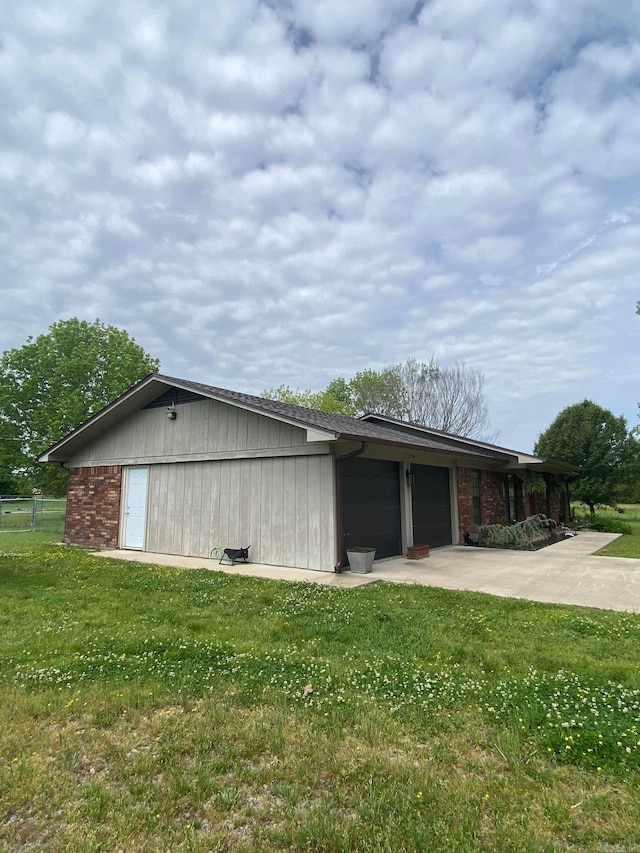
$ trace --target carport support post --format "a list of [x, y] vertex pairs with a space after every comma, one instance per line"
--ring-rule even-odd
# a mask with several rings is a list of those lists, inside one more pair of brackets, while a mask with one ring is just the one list
[[412, 494], [411, 487], [409, 484], [407, 475], [411, 470], [411, 462], [402, 462], [402, 485], [400, 490], [401, 502], [401, 537], [402, 553], [406, 555], [408, 547], [414, 544], [413, 539], [413, 525]]
[[550, 479], [548, 473], [543, 473], [543, 478], [545, 482], [545, 513], [548, 519], [551, 517], [551, 506], [550, 483]]
[[458, 488], [458, 460], [456, 459], [449, 470], [449, 484], [450, 506], [451, 528], [451, 540], [452, 544], [460, 544], [460, 538]]

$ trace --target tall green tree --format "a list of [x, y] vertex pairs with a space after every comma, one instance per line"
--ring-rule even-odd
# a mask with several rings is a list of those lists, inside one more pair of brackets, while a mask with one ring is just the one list
[[336, 379], [331, 382], [325, 390], [315, 392], [308, 389], [302, 390], [298, 388], [294, 389], [287, 385], [281, 385], [275, 388], [267, 389], [262, 392], [263, 397], [309, 408], [341, 415], [352, 416], [356, 413], [347, 384], [344, 379]]
[[4, 352], [0, 360], [0, 452], [4, 461], [0, 465], [0, 479], [18, 480], [25, 486], [54, 494], [63, 493], [66, 486], [66, 472], [58, 468], [35, 464], [35, 458], [54, 443], [112, 401], [138, 381], [159, 368], [159, 361], [153, 358], [122, 329], [104, 324], [98, 319], [91, 323], [74, 318], [51, 324], [48, 333], [35, 338], [29, 337], [22, 347]]
[[362, 414], [370, 412], [398, 418], [402, 418], [401, 412], [406, 411], [405, 391], [401, 379], [391, 367], [380, 371], [369, 369], [358, 372], [349, 382], [349, 387], [354, 407], [357, 413]]
[[595, 515], [595, 505], [599, 503], [609, 504], [615, 502], [628, 473], [630, 463], [637, 454], [637, 448], [623, 416], [617, 417], [610, 411], [601, 407], [590, 400], [585, 400], [561, 411], [551, 425], [540, 435], [534, 449], [535, 453], [543, 458], [552, 459], [580, 467], [583, 472], [582, 476], [572, 487], [572, 496], [589, 506], [591, 515]]
[[623, 503], [640, 503], [640, 437], [637, 427], [630, 432], [630, 440], [628, 444], [626, 457], [623, 468], [620, 486], [617, 493], [617, 501]]

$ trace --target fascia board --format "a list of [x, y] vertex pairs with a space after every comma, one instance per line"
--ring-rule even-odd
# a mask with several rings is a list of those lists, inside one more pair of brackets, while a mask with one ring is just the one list
[[528, 457], [523, 462], [520, 458], [517, 464], [512, 464], [507, 467], [513, 470], [522, 469], [526, 469], [543, 473], [562, 474], [572, 474], [579, 475], [582, 469], [568, 464], [551, 460], [546, 460], [536, 457]]
[[336, 434], [320, 430], [316, 428], [307, 428], [306, 431], [307, 442], [316, 442], [335, 441], [338, 437]]

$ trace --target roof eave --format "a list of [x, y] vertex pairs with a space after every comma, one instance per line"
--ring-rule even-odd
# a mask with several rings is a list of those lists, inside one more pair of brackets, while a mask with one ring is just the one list
[[342, 441], [367, 442], [372, 445], [378, 445], [394, 447], [414, 452], [433, 454], [455, 459], [456, 463], [463, 463], [471, 465], [480, 461], [485, 463], [494, 462], [509, 463], [509, 457], [503, 457], [498, 460], [495, 456], [487, 454], [486, 456], [465, 454], [464, 448], [441, 448], [407, 442], [403, 442], [399, 440], [387, 439], [359, 434], [341, 433], [336, 436]]
[[463, 452], [464, 448], [468, 447], [476, 450], [486, 458], [492, 458], [498, 461], [506, 459], [513, 459], [526, 455], [514, 450], [486, 442], [418, 424], [374, 413], [369, 412], [357, 418], [365, 423], [378, 421], [388, 424], [394, 428], [408, 432], [420, 433], [441, 441], [451, 442], [452, 450]]
[[570, 477], [577, 477], [581, 475], [582, 469], [565, 463], [537, 458], [529, 458], [525, 460], [520, 460], [516, 463], [508, 467], [515, 469], [526, 469], [543, 473], [566, 475]]

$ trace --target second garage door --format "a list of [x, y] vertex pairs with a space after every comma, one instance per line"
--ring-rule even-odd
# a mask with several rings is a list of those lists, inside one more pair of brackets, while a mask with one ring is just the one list
[[424, 544], [434, 547], [452, 544], [449, 468], [413, 464], [411, 469], [415, 476], [415, 480], [412, 490], [413, 540], [414, 544]]

